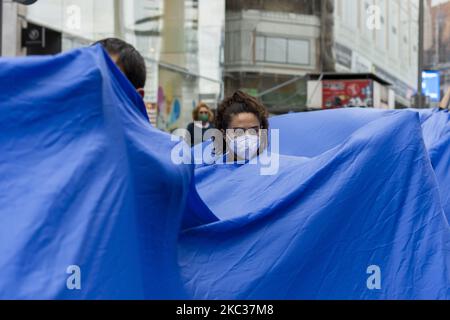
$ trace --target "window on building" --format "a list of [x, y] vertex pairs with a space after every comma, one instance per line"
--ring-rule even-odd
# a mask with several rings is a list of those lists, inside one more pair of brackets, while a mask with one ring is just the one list
[[309, 64], [309, 43], [308, 41], [296, 40], [288, 40], [288, 63], [293, 64]]
[[226, 60], [228, 63], [233, 62], [239, 61], [240, 59], [240, 50], [236, 49], [241, 47], [240, 43], [241, 37], [240, 32], [235, 31], [226, 33], [225, 38], [226, 43], [228, 43], [225, 54], [226, 56]]
[[280, 37], [265, 36], [257, 35], [255, 43], [255, 60], [261, 62], [268, 62], [284, 64], [301, 65], [310, 65], [310, 43], [308, 40], [284, 38]]
[[379, 6], [380, 14], [380, 23], [379, 28], [376, 33], [376, 40], [377, 46], [381, 49], [386, 49], [386, 36], [387, 32], [386, 17], [386, 0], [378, 0], [375, 4]]
[[255, 47], [255, 57], [256, 61], [264, 61], [265, 53], [265, 41], [266, 39], [267, 38], [258, 36], [257, 38], [256, 36]]
[[359, 20], [358, 13], [359, 0], [345, 0], [343, 3], [344, 7], [343, 8], [343, 19], [344, 25], [348, 27], [353, 29], [357, 29]]
[[372, 17], [373, 13], [374, 4], [374, 0], [364, 0], [364, 2], [360, 9], [361, 11], [361, 26], [364, 37], [362, 37], [368, 41], [372, 41], [374, 37], [374, 29], [372, 26], [375, 22]]
[[399, 37], [398, 33], [399, 23], [399, 7], [398, 3], [393, 1], [389, 1], [388, 3], [389, 7], [389, 26], [390, 24], [389, 31], [389, 50], [390, 56], [394, 58], [398, 58], [399, 54]]
[[287, 39], [280, 38], [268, 37], [267, 39], [266, 37], [265, 56], [265, 60], [269, 62], [286, 63], [287, 49]]

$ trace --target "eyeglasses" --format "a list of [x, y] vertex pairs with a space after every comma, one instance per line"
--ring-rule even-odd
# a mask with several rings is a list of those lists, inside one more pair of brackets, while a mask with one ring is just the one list
[[262, 129], [258, 126], [254, 126], [256, 127], [246, 128], [235, 128], [227, 129], [226, 132], [231, 138], [240, 137], [248, 134], [249, 135], [259, 135], [261, 130]]

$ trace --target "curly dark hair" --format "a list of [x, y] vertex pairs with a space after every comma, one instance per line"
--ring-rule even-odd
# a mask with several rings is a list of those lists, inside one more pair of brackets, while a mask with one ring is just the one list
[[[215, 121], [216, 129], [223, 131], [229, 130], [229, 125], [235, 115], [242, 113], [252, 113], [257, 117], [261, 125], [260, 129], [268, 131], [269, 127], [269, 122], [268, 120], [269, 114], [265, 106], [255, 98], [244, 92], [239, 90], [229, 97], [224, 99], [218, 106]], [[217, 141], [215, 141], [216, 145], [216, 154], [224, 153], [226, 149], [226, 140], [224, 135], [223, 137], [223, 141], [221, 141], [222, 151]], [[263, 150], [267, 145], [267, 137], [262, 137], [262, 144], [260, 149]]]
[[224, 99], [219, 105], [217, 111], [215, 122], [216, 128], [220, 130], [227, 130], [231, 121], [233, 116], [242, 113], [253, 113], [259, 120], [261, 125], [261, 129], [269, 129], [268, 112], [264, 105], [255, 98], [249, 95], [244, 92], [239, 90], [229, 97]]

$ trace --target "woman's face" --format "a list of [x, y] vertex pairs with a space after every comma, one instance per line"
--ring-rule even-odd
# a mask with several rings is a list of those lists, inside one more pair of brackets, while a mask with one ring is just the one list
[[[227, 137], [228, 149], [231, 153], [236, 155], [238, 159], [243, 159], [244, 161], [247, 157], [251, 158], [255, 156], [258, 150], [260, 137], [259, 136], [261, 124], [257, 116], [252, 113], [238, 113], [240, 114], [233, 115], [226, 132]], [[247, 152], [247, 156], [243, 154]]]
[[209, 110], [206, 108], [203, 107], [199, 109], [198, 116], [200, 121], [207, 122], [209, 119]]

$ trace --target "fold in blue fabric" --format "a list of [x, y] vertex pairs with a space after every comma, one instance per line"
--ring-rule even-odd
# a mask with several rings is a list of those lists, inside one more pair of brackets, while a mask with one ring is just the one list
[[[142, 100], [128, 81], [101, 48], [97, 46], [53, 57], [0, 59], [0, 298], [15, 299], [163, 299], [186, 298], [179, 274], [176, 251], [178, 231], [192, 176], [191, 167], [173, 165], [169, 154], [173, 146], [170, 136], [150, 127]], [[79, 268], [80, 290], [73, 290], [68, 284], [74, 266]]]
[[450, 114], [448, 110], [443, 111], [435, 110], [421, 110], [421, 119], [423, 131], [424, 141], [429, 153], [430, 160], [432, 163], [436, 176], [440, 192], [443, 207], [447, 217], [447, 221], [450, 221], [450, 137]]
[[[261, 177], [257, 165], [249, 166], [223, 165], [200, 166], [196, 171], [197, 187], [201, 197], [221, 221], [185, 230], [180, 241], [180, 262], [187, 287], [195, 298], [206, 299], [449, 299], [450, 277], [449, 269], [450, 229], [443, 209], [439, 185], [422, 136], [421, 116], [415, 111], [391, 111], [387, 112], [353, 109], [283, 116], [272, 120], [272, 127], [280, 129], [280, 151], [290, 156], [280, 156], [280, 169], [277, 175]], [[373, 267], [380, 271], [380, 289], [372, 289], [367, 282]], [[309, 159], [294, 157], [305, 154]], [[437, 135], [433, 141], [440, 140], [441, 135]], [[442, 116], [436, 112], [429, 116]], [[449, 180], [441, 179], [441, 185]]]
[[[447, 111], [423, 110], [386, 111], [362, 109], [346, 109], [287, 115], [271, 119], [271, 128], [280, 129], [279, 170], [273, 175], [261, 175], [261, 164], [176, 165], [171, 159], [177, 140], [149, 125], [141, 98], [100, 46], [76, 50], [53, 57], [0, 59], [0, 298], [7, 299], [444, 299], [450, 298], [450, 236], [449, 217], [450, 154], [449, 115]], [[74, 265], [79, 271], [79, 287], [72, 287], [70, 282]]]

